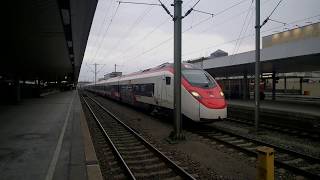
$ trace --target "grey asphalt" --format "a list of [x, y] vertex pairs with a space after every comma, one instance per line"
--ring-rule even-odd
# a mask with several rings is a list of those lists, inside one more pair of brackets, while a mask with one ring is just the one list
[[[12, 180], [19, 179], [41, 180], [48, 179], [48, 180], [55, 179], [63, 180], [72, 179], [82, 180], [87, 178], [83, 143], [80, 125], [80, 114], [81, 106], [77, 91], [69, 91], [51, 95], [41, 98], [23, 100], [22, 102], [17, 105], [0, 106], [0, 179], [8, 179]], [[65, 125], [65, 132], [62, 139], [63, 126]], [[59, 136], [61, 140], [59, 147]]]

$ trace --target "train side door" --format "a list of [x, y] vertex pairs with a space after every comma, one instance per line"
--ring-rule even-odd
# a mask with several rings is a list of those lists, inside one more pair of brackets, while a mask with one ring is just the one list
[[162, 103], [162, 98], [163, 100], [162, 92], [162, 88], [163, 86], [161, 76], [157, 76], [159, 77], [156, 77], [156, 83], [154, 87], [154, 91], [155, 95], [154, 93], [155, 103], [156, 105], [160, 105], [161, 107]]
[[174, 106], [172, 105], [173, 99], [173, 84], [172, 79], [171, 77], [167, 75], [163, 75], [162, 82], [162, 106], [166, 107], [167, 108], [171, 108]]

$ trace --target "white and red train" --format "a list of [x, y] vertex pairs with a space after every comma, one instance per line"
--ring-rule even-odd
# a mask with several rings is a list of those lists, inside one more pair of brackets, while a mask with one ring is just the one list
[[[127, 75], [113, 78], [85, 86], [85, 89], [103, 96], [107, 97], [130, 104], [134, 106], [172, 110], [173, 108], [173, 71], [173, 64], [166, 63], [154, 68], [148, 69], [142, 71]], [[226, 118], [227, 114], [227, 105], [222, 91], [218, 84], [211, 75], [201, 69], [197, 68], [192, 65], [187, 63], [182, 63], [182, 87], [181, 91], [182, 107], [182, 113], [191, 120], [201, 122], [211, 122], [220, 119]]]

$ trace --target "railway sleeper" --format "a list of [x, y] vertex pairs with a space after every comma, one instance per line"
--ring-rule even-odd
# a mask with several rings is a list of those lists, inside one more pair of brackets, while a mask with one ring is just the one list
[[289, 155], [284, 153], [279, 153], [279, 152], [275, 154], [275, 158], [278, 159], [286, 158], [290, 156]]
[[118, 180], [123, 179], [127, 179], [127, 178], [124, 174], [120, 173], [122, 174], [115, 174], [113, 177], [113, 178]]
[[253, 146], [255, 147], [246, 147], [244, 148], [250, 151], [255, 151], [257, 148], [257, 146]]
[[118, 144], [118, 147], [123, 147], [136, 146], [142, 145], [143, 144], [137, 141], [135, 142], [134, 142], [123, 144]]
[[236, 137], [227, 137], [225, 138], [221, 138], [221, 140], [230, 142], [231, 141], [237, 139]]
[[230, 138], [232, 136], [226, 135], [214, 135], [212, 136], [218, 139], [222, 139], [222, 140], [226, 138]]
[[124, 143], [130, 143], [135, 142], [138, 140], [134, 137], [130, 136], [126, 137], [116, 137], [112, 138], [113, 141], [120, 142], [119, 144]]
[[149, 171], [155, 171], [168, 168], [165, 163], [161, 162], [153, 164], [143, 166], [139, 165], [141, 166], [130, 166], [130, 169], [134, 171], [135, 172], [145, 172], [146, 170]]
[[137, 139], [132, 137], [133, 138], [127, 139], [117, 138], [113, 139], [113, 142], [117, 144], [121, 144], [136, 143], [137, 141]]
[[319, 172], [320, 174], [320, 164], [313, 164], [308, 166], [302, 167], [299, 169], [308, 170], [315, 170]]
[[140, 159], [130, 160], [125, 160], [128, 165], [131, 166], [142, 166], [142, 164], [145, 165], [149, 165], [159, 162], [159, 158], [157, 157], [153, 157], [151, 158], [146, 159], [138, 160]]
[[183, 179], [179, 176], [173, 176], [175, 177], [171, 177], [164, 179], [167, 180], [179, 180]]
[[244, 143], [244, 140], [238, 139], [237, 139], [233, 141], [229, 141], [229, 143], [233, 144], [237, 144]]
[[143, 149], [141, 150], [131, 151], [127, 151], [119, 152], [123, 155], [128, 155], [133, 156], [141, 154], [145, 154], [149, 152], [149, 150], [147, 149]]
[[154, 153], [153, 155], [150, 151], [149, 153], [142, 154], [138, 154], [134, 156], [128, 155], [123, 155], [121, 156], [127, 160], [131, 160], [140, 159], [150, 158], [154, 156]]
[[110, 170], [112, 174], [119, 174], [123, 172], [123, 170], [119, 167], [111, 167]]
[[113, 131], [112, 134], [114, 136], [125, 136], [123, 137], [127, 136], [131, 136], [133, 135], [127, 132], [129, 131]]
[[237, 146], [242, 147], [249, 147], [255, 144], [252, 143], [250, 142], [242, 144], [237, 144]]
[[284, 163], [289, 164], [297, 164], [303, 162], [304, 160], [300, 158], [295, 158], [295, 159], [283, 161]]
[[176, 176], [176, 174], [170, 169], [163, 169], [163, 170], [151, 172], [147, 172], [135, 173], [134, 174], [137, 178], [150, 179], [160, 179], [172, 177]]
[[126, 146], [117, 146], [117, 149], [120, 151], [128, 151], [137, 150], [141, 150], [145, 148], [145, 146], [144, 146], [140, 144], [141, 145], [133, 146], [128, 146], [130, 145]]

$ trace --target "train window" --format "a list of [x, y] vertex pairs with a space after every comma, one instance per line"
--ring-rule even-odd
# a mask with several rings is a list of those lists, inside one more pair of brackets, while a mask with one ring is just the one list
[[165, 77], [166, 83], [166, 85], [170, 85], [171, 81], [171, 77]]
[[216, 83], [213, 78], [209, 74], [202, 70], [196, 69], [186, 69], [182, 71], [182, 74], [185, 79], [186, 77], [186, 79], [191, 85], [206, 88], [210, 88], [216, 86]]

